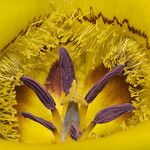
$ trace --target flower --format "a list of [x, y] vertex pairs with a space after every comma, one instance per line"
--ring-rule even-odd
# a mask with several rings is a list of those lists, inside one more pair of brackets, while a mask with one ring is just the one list
[[[76, 72], [76, 77], [79, 83], [78, 88], [81, 96], [102, 76], [109, 70], [119, 65], [125, 65], [123, 77], [118, 77], [112, 80], [111, 84], [106, 87], [101, 95], [96, 97], [96, 99], [90, 107], [87, 116], [87, 121], [91, 120], [93, 114], [103, 107], [110, 106], [110, 104], [119, 104], [122, 102], [132, 102], [135, 108], [133, 116], [125, 116], [118, 120], [107, 126], [103, 126], [94, 130], [91, 138], [106, 136], [103, 138], [94, 139], [89, 142], [78, 143], [73, 147], [86, 147], [91, 148], [99, 146], [98, 143], [106, 148], [105, 142], [115, 144], [114, 140], [119, 138], [119, 145], [125, 143], [125, 139], [130, 139], [131, 144], [135, 144], [135, 138], [140, 147], [148, 147], [147, 143], [149, 135], [147, 133], [149, 122], [145, 123], [140, 123], [149, 120], [149, 71], [149, 43], [148, 39], [149, 35], [148, 29], [149, 23], [148, 15], [147, 11], [149, 6], [145, 2], [127, 1], [121, 1], [117, 7], [118, 3], [110, 1], [106, 3], [95, 1], [85, 1], [80, 2], [75, 0], [74, 1], [64, 2], [57, 1], [51, 2], [44, 1], [43, 3], [32, 1], [30, 6], [37, 7], [42, 8], [40, 12], [35, 13], [28, 15], [27, 20], [31, 20], [32, 16], [38, 16], [39, 13], [47, 12], [48, 8], [51, 13], [47, 16], [42, 15], [41, 19], [37, 19], [34, 23], [19, 34], [11, 43], [5, 46], [15, 33], [26, 26], [27, 21], [21, 22], [16, 31], [10, 32], [9, 36], [4, 36], [2, 41], [1, 60], [0, 73], [1, 71], [1, 96], [2, 106], [1, 123], [1, 135], [8, 139], [17, 139], [20, 134], [22, 142], [38, 142], [42, 141], [47, 142], [51, 136], [46, 130], [31, 121], [26, 121], [23, 117], [19, 116], [19, 125], [16, 115], [25, 110], [39, 115], [49, 120], [49, 111], [45, 110], [38, 101], [34, 94], [26, 86], [21, 86], [20, 77], [23, 75], [29, 75], [44, 85], [46, 79], [46, 86], [56, 100], [56, 106], [60, 102], [58, 97], [63, 97], [60, 87], [61, 83], [57, 81], [57, 73], [55, 69], [55, 63], [58, 59], [57, 50], [61, 45], [67, 48], [73, 60]], [[28, 145], [15, 143], [16, 147], [28, 147]], [[143, 9], [143, 13], [140, 17], [139, 11], [133, 11], [138, 8]], [[65, 147], [71, 146], [71, 142], [69, 142], [60, 146]], [[109, 132], [116, 132], [119, 131], [121, 132], [108, 136]], [[66, 109], [58, 108], [62, 113], [62, 117]], [[45, 148], [52, 147], [58, 147], [55, 145], [46, 145]], [[133, 139], [131, 135], [136, 132], [142, 133], [142, 135], [134, 134]], [[141, 137], [146, 140], [140, 144]], [[4, 141], [1, 143], [5, 142], [9, 145], [15, 144]], [[126, 126], [130, 127], [135, 126], [132, 128], [126, 129]], [[29, 6], [24, 2], [24, 7]], [[140, 22], [141, 16], [145, 16]], [[42, 138], [36, 139], [37, 135]], [[18, 135], [18, 131], [18, 124], [20, 131]], [[84, 120], [83, 126], [87, 123]], [[97, 99], [102, 99], [100, 103]], [[126, 131], [121, 131], [124, 127]], [[47, 81], [51, 80], [50, 85]], [[131, 10], [134, 13], [131, 16]], [[15, 106], [17, 101], [19, 105]], [[46, 5], [48, 2], [50, 5]], [[113, 7], [111, 3], [115, 5]], [[137, 21], [137, 15], [139, 19]], [[38, 131], [34, 127], [38, 128]], [[117, 101], [112, 101], [114, 99]], [[57, 118], [55, 118], [57, 123]], [[73, 125], [73, 130], [75, 129]]]

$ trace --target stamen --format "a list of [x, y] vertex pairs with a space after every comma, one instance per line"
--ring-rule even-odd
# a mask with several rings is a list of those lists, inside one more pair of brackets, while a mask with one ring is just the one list
[[56, 128], [52, 122], [49, 122], [44, 119], [43, 119], [32, 114], [30, 113], [24, 112], [20, 114], [26, 118], [28, 118], [34, 121], [39, 123], [47, 128], [53, 132], [56, 132], [57, 129]]
[[97, 81], [92, 87], [87, 94], [86, 93], [85, 99], [87, 103], [91, 103], [101, 91], [102, 91], [106, 84], [110, 79], [123, 71], [124, 65], [120, 65], [116, 67], [115, 68], [104, 75], [104, 77]]
[[19, 79], [22, 79], [20, 80], [34, 91], [41, 101], [45, 106], [47, 108], [51, 110], [51, 111], [55, 110], [55, 105], [56, 105], [52, 97], [45, 88], [40, 85], [40, 83], [38, 83], [38, 82], [34, 80], [29, 77], [25, 76], [23, 76]]
[[70, 130], [70, 135], [72, 138], [73, 139], [76, 141], [77, 141], [79, 135], [79, 131], [77, 126], [75, 125], [71, 125]]
[[62, 80], [62, 84], [64, 92], [67, 94], [69, 93], [69, 90], [72, 84], [72, 82], [75, 78], [75, 73], [73, 63], [68, 53], [65, 48], [64, 49], [63, 47], [59, 49], [60, 61], [61, 72]]
[[93, 121], [89, 124], [87, 128], [83, 130], [83, 137], [81, 138], [86, 138], [96, 125], [97, 124], [101, 124], [106, 123], [118, 118], [119, 117], [123, 114], [131, 112], [134, 110], [134, 106], [130, 103], [126, 103], [124, 104], [116, 105], [108, 107], [98, 112], [95, 117]]
[[131, 112], [134, 108], [134, 106], [130, 103], [126, 103], [124, 104], [111, 106], [104, 109], [97, 113], [93, 121], [97, 124], [100, 124], [109, 122], [117, 118], [123, 114], [129, 112]]

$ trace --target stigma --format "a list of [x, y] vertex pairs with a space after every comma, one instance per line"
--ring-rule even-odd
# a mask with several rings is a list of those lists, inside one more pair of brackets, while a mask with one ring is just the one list
[[[38, 82], [33, 79], [29, 77], [24, 75], [20, 79], [23, 83], [33, 90], [38, 97], [42, 103], [47, 109], [51, 111], [53, 117], [53, 121], [48, 121], [44, 119], [27, 112], [22, 112], [22, 116], [38, 123], [39, 123], [51, 131], [54, 135], [56, 139], [56, 142], [65, 142], [67, 136], [69, 135], [72, 140], [77, 141], [83, 137], [87, 138], [87, 137], [96, 125], [110, 122], [116, 119], [122, 115], [126, 113], [130, 113], [134, 110], [134, 106], [130, 103], [125, 103], [117, 105], [110, 106], [98, 111], [93, 118], [88, 126], [81, 127], [81, 115], [79, 112], [79, 105], [80, 109], [84, 109], [85, 112], [88, 111], [88, 107], [94, 100], [97, 96], [105, 87], [108, 82], [114, 77], [118, 75], [122, 75], [124, 69], [124, 65], [120, 64], [121, 65], [116, 66], [108, 72], [91, 87], [84, 97], [79, 95], [78, 90], [77, 79], [75, 74], [75, 70], [72, 59], [67, 50], [63, 47], [61, 47], [58, 52], [59, 58], [58, 62], [60, 63], [60, 68], [62, 88], [65, 94], [64, 98], [60, 101], [60, 105], [66, 105], [67, 109], [65, 113], [62, 117], [56, 105], [55, 100], [47, 90], [47, 89]], [[57, 127], [61, 124], [61, 128]], [[87, 114], [85, 113], [85, 118]]]

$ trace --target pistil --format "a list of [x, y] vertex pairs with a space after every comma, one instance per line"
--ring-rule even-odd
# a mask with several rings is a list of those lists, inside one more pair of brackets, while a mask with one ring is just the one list
[[[61, 140], [62, 138], [62, 142], [64, 142], [67, 134], [69, 132], [70, 128], [72, 129], [71, 125], [72, 126], [73, 124], [76, 128], [76, 132], [78, 132], [79, 129], [80, 119], [78, 107], [78, 104], [73, 102], [70, 102], [68, 105], [67, 112], [66, 112], [63, 124], [62, 135]], [[77, 140], [76, 135], [75, 138], [72, 132], [70, 133], [71, 137], [73, 136], [74, 138], [72, 139]]]

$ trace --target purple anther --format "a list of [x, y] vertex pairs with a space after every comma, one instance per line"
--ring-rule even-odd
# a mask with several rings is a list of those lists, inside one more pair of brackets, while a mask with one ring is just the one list
[[91, 103], [96, 97], [103, 89], [108, 81], [113, 77], [117, 75], [123, 71], [124, 65], [120, 65], [116, 67], [115, 68], [104, 75], [101, 79], [96, 82], [88, 92], [85, 97], [85, 99], [87, 103]]
[[69, 90], [72, 84], [72, 82], [75, 78], [75, 73], [73, 63], [70, 56], [69, 55], [65, 48], [63, 48], [63, 47], [59, 49], [60, 61], [61, 72], [62, 80], [62, 84], [64, 92], [67, 94], [69, 93]]
[[41, 101], [45, 106], [47, 108], [51, 110], [52, 112], [55, 108], [55, 104], [56, 105], [52, 97], [45, 88], [36, 81], [32, 79], [31, 78], [26, 76], [23, 76], [19, 79], [22, 79], [20, 80], [34, 91]]
[[123, 103], [125, 104], [116, 105], [108, 107], [98, 112], [95, 117], [93, 121], [93, 122], [97, 124], [101, 124], [106, 123], [118, 118], [120, 116], [125, 113], [129, 113], [129, 112], [133, 111], [134, 107], [131, 103]]
[[70, 130], [70, 135], [72, 138], [73, 139], [76, 141], [77, 141], [79, 135], [79, 131], [77, 126], [75, 125], [71, 125]]
[[51, 122], [46, 121], [46, 120], [36, 116], [30, 113], [24, 112], [23, 112], [20, 114], [26, 118], [28, 118], [34, 121], [39, 123], [47, 128], [53, 132], [55, 132], [57, 130], [53, 123]]

